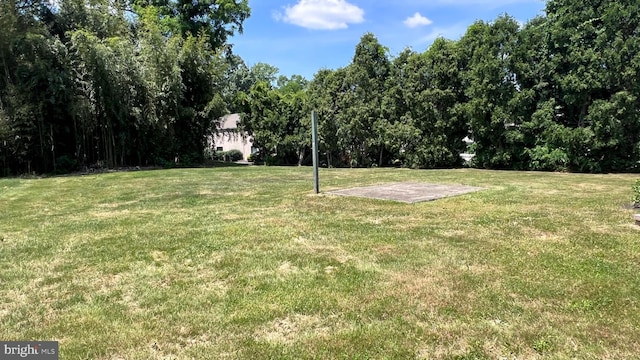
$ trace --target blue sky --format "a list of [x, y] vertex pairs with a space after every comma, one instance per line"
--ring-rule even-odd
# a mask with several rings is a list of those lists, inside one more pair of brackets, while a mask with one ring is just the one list
[[438, 36], [457, 40], [475, 20], [492, 21], [500, 15], [506, 13], [523, 23], [536, 16], [544, 13], [545, 2], [541, 0], [407, 0], [387, 1], [365, 0], [248, 0], [253, 15], [244, 24], [244, 33], [229, 39], [234, 45], [234, 52], [242, 57], [249, 66], [262, 62], [278, 67], [281, 73], [288, 76], [298, 74], [310, 79], [321, 68], [334, 69], [348, 65], [351, 61], [356, 46], [363, 34], [371, 31], [382, 44], [388, 48], [393, 57], [407, 47], [419, 52], [425, 51]]

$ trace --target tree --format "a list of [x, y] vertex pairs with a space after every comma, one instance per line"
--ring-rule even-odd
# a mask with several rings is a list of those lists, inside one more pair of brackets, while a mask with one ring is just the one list
[[283, 106], [282, 115], [286, 120], [286, 130], [283, 141], [288, 151], [295, 154], [297, 163], [299, 166], [303, 164], [306, 154], [309, 153], [311, 146], [311, 130], [310, 111], [308, 103], [307, 93], [302, 90], [291, 92], [282, 93]]
[[413, 140], [410, 151], [405, 151], [404, 156], [409, 166], [430, 168], [458, 166], [461, 162], [459, 155], [464, 149], [464, 144], [462, 140], [468, 132], [460, 106], [465, 100], [460, 73], [458, 69], [459, 64], [457, 43], [440, 38], [436, 40], [428, 50], [422, 54], [414, 54], [408, 58], [403, 70], [405, 78], [402, 88], [407, 110], [405, 121], [416, 129], [417, 139]]
[[139, 33], [139, 42], [141, 50], [138, 58], [142, 71], [146, 92], [146, 100], [144, 101], [143, 114], [146, 121], [136, 128], [138, 135], [137, 141], [146, 149], [140, 153], [140, 163], [144, 159], [149, 163], [167, 163], [175, 159], [176, 149], [174, 127], [179, 115], [179, 106], [184, 93], [184, 89], [179, 59], [183, 41], [181, 37], [176, 35], [168, 37], [163, 35], [162, 26], [157, 7], [147, 7], [140, 18]]
[[338, 142], [338, 117], [345, 105], [343, 98], [347, 90], [344, 80], [346, 76], [346, 68], [341, 68], [336, 70], [323, 69], [317, 72], [308, 87], [308, 94], [310, 108], [317, 111], [318, 117], [318, 129], [319, 151], [326, 155], [326, 165], [331, 167], [344, 165], [347, 161], [346, 157], [340, 149]]
[[347, 90], [341, 100], [348, 104], [338, 116], [338, 143], [348, 157], [352, 166], [367, 166], [373, 164], [377, 164], [385, 150], [383, 134], [375, 131], [384, 127], [383, 101], [387, 79], [390, 71], [390, 62], [388, 56], [388, 50], [380, 44], [373, 34], [369, 33], [363, 36], [356, 48], [352, 63], [346, 69], [345, 85]]
[[49, 10], [44, 3], [40, 1], [8, 1], [0, 4], [0, 22], [3, 26], [3, 31], [0, 35], [0, 57], [3, 75], [0, 84], [0, 110], [3, 114], [4, 130], [0, 140], [4, 148], [5, 160], [9, 156], [9, 161], [3, 161], [3, 166], [9, 166], [2, 172], [7, 173], [12, 169], [17, 172], [46, 171], [55, 170], [56, 151], [66, 151], [63, 143], [62, 148], [57, 146], [59, 136], [67, 136], [70, 129], [62, 127], [59, 120], [68, 116], [68, 106], [70, 94], [69, 68], [66, 57], [66, 49], [60, 41], [48, 33], [46, 27], [37, 20], [39, 16]]
[[640, 170], [637, 165], [640, 157], [638, 130], [639, 116], [631, 110], [639, 106], [639, 74], [640, 66], [637, 61], [637, 55], [640, 50], [638, 35], [640, 27], [640, 4], [627, 1], [594, 1], [580, 2], [573, 0], [553, 0], [548, 2], [546, 7], [549, 37], [546, 44], [551, 53], [549, 61], [553, 70], [553, 83], [557, 89], [554, 99], [557, 108], [555, 116], [558, 122], [567, 129], [563, 144], [569, 156], [569, 167], [574, 170], [595, 172], [603, 171]]
[[301, 75], [292, 75], [290, 79], [284, 75], [280, 75], [277, 80], [277, 86], [280, 92], [284, 94], [301, 92], [306, 90], [309, 82]]
[[159, 15], [167, 35], [178, 33], [185, 39], [188, 35], [195, 36], [201, 35], [207, 38], [211, 49], [220, 50], [227, 45], [228, 38], [236, 33], [243, 33], [243, 22], [250, 16], [250, 8], [247, 0], [203, 0], [199, 1], [185, 0], [133, 0], [133, 10], [137, 12], [148, 7], [155, 7], [159, 9]]
[[251, 88], [248, 100], [248, 112], [242, 117], [241, 124], [241, 129], [253, 137], [253, 146], [259, 150], [259, 154], [267, 164], [277, 157], [279, 147], [283, 142], [281, 134], [285, 133], [286, 124], [283, 120], [280, 114], [280, 109], [281, 101], [280, 96], [267, 82], [259, 82]]
[[176, 155], [184, 164], [194, 164], [201, 163], [204, 159], [204, 150], [206, 146], [206, 137], [211, 134], [217, 120], [221, 118], [227, 111], [226, 105], [223, 99], [221, 86], [213, 87], [217, 84], [221, 84], [223, 77], [225, 62], [220, 53], [213, 51], [208, 38], [204, 35], [196, 37], [189, 34], [183, 44], [179, 56], [179, 64], [181, 72], [183, 91], [178, 107], [178, 114], [174, 127], [176, 146]]
[[[294, 164], [302, 165], [311, 143], [310, 138], [310, 127], [308, 98], [305, 90], [283, 92], [281, 89], [273, 88], [269, 82], [261, 81], [252, 87], [247, 98], [243, 96], [246, 112], [242, 118], [241, 125], [244, 131], [253, 137], [253, 146], [259, 149], [259, 155], [266, 164]], [[285, 89], [292, 89], [286, 86]]]
[[507, 16], [501, 16], [492, 25], [479, 21], [470, 26], [459, 45], [462, 51], [462, 68], [467, 70], [462, 73], [466, 95], [468, 99], [464, 110], [476, 148], [475, 162], [478, 166], [488, 168], [511, 168], [520, 166], [522, 151], [519, 124], [515, 122], [512, 105], [518, 89], [513, 63], [513, 55], [517, 47], [517, 37], [519, 26], [516, 20]]

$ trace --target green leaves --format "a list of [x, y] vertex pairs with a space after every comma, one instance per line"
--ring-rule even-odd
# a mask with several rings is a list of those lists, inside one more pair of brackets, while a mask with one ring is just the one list
[[[113, 167], [173, 162], [182, 158], [197, 162], [201, 160], [206, 141], [217, 119], [228, 111], [222, 85], [229, 66], [222, 57], [227, 36], [241, 30], [241, 23], [249, 15], [247, 1], [210, 1], [191, 4], [194, 9], [182, 8], [197, 18], [183, 17], [175, 2], [147, 1], [61, 0], [54, 12], [48, 9], [45, 2], [40, 0], [29, 3], [10, 1], [0, 3], [0, 23], [5, 31], [0, 35], [0, 104], [5, 126], [0, 139], [7, 148], [3, 153], [3, 174], [10, 172], [57, 172], [56, 159], [68, 158], [76, 160], [82, 166], [106, 166]], [[180, 32], [181, 25], [192, 30]]]
[[310, 82], [300, 76], [278, 76], [279, 69], [261, 62], [249, 68], [240, 57], [233, 55], [227, 37], [242, 31], [242, 22], [251, 14], [247, 0], [168, 1], [164, 0], [61, 0], [55, 10], [45, 1], [0, 1], [0, 111], [2, 115], [3, 174], [29, 171], [56, 172], [56, 159], [68, 157], [82, 166], [172, 163], [181, 159], [198, 162], [219, 117], [228, 112], [242, 113], [242, 127], [254, 137], [254, 146], [275, 163], [303, 163], [309, 148], [309, 110], [318, 110], [320, 147], [328, 166], [375, 166], [400, 165], [417, 168], [462, 166], [459, 154], [467, 149], [462, 139], [469, 135], [475, 142], [474, 166], [492, 168], [601, 172], [618, 171], [640, 171], [640, 39], [640, 3], [625, 1], [549, 0], [546, 15], [533, 19], [523, 26], [506, 14], [492, 22], [474, 22], [459, 41], [438, 39], [422, 54], [407, 49], [394, 58], [372, 33], [364, 34], [355, 48], [352, 62], [337, 70], [321, 69]]
[[[241, 128], [253, 137], [253, 146], [261, 151], [257, 156], [258, 161], [264, 161], [270, 164], [302, 164], [306, 153], [311, 146], [310, 133], [310, 113], [306, 89], [295, 90], [294, 86], [280, 79], [281, 88], [273, 88], [269, 82], [261, 81], [252, 87], [246, 100], [248, 108], [242, 119]], [[295, 77], [301, 87], [305, 81], [300, 77]]]
[[461, 72], [466, 95], [470, 100], [465, 104], [463, 113], [467, 120], [473, 139], [477, 143], [475, 162], [479, 167], [494, 168], [505, 168], [518, 167], [520, 153], [517, 149], [522, 146], [516, 142], [521, 137], [512, 133], [518, 131], [512, 106], [512, 100], [518, 91], [513, 55], [517, 46], [518, 23], [514, 19], [503, 15], [491, 24], [478, 22], [471, 26], [460, 42], [463, 62], [467, 64], [469, 70]]
[[134, 4], [140, 13], [147, 7], [158, 7], [165, 29], [171, 31], [164, 34], [169, 34], [173, 31], [179, 33], [183, 38], [189, 35], [196, 36], [201, 34], [207, 38], [209, 43], [213, 49], [221, 49], [227, 42], [228, 38], [236, 33], [243, 33], [243, 23], [250, 15], [248, 0], [213, 0], [197, 1], [187, 0], [163, 1], [135, 0]]

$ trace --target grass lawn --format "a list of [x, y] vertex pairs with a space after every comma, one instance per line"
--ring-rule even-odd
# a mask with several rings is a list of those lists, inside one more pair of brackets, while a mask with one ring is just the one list
[[419, 171], [392, 169], [321, 169], [321, 189], [326, 190], [400, 181], [455, 184], [484, 187], [484, 191], [431, 202], [414, 204], [313, 194], [311, 168], [270, 168], [256, 167], [159, 170], [31, 180], [0, 179], [0, 340], [59, 340], [62, 359], [340, 358], [351, 359], [449, 359], [544, 358], [617, 359], [637, 357], [640, 351], [640, 229], [633, 224], [630, 189], [637, 176], [453, 170]]

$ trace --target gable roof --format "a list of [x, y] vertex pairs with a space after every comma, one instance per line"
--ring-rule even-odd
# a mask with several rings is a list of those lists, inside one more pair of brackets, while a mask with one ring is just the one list
[[235, 130], [238, 128], [238, 124], [240, 121], [240, 114], [234, 113], [236, 114], [230, 114], [223, 116], [220, 120], [219, 126], [219, 130]]

